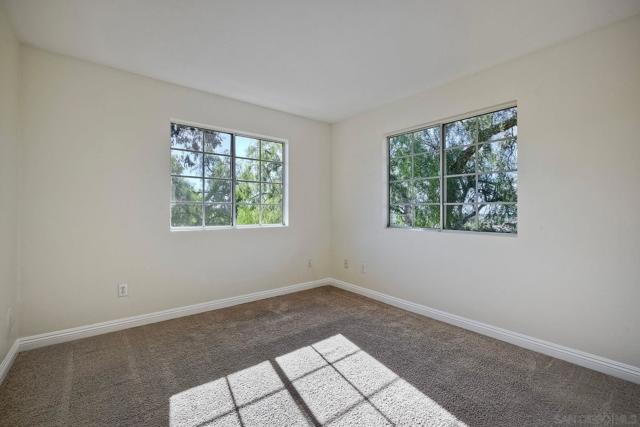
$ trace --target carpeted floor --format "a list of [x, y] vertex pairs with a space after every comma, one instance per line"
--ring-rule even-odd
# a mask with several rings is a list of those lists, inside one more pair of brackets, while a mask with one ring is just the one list
[[633, 384], [423, 317], [406, 312], [332, 287], [321, 288], [21, 353], [0, 389], [0, 426], [204, 426], [313, 425], [350, 426], [403, 425], [466, 426], [543, 426], [640, 425], [640, 385]]

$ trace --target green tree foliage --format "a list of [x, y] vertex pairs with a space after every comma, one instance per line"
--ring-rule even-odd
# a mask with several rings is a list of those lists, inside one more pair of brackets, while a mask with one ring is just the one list
[[230, 134], [209, 131], [187, 126], [182, 126], [173, 124], [171, 130], [171, 149], [172, 199], [171, 222], [173, 226], [194, 226], [209, 225], [230, 225], [231, 219], [231, 157], [231, 138]]
[[236, 146], [237, 156], [242, 156], [247, 158], [236, 158], [236, 175], [237, 179], [236, 188], [236, 222], [241, 225], [256, 224], [281, 224], [283, 220], [282, 202], [283, 198], [283, 181], [282, 177], [283, 171], [283, 144], [269, 141], [261, 141], [243, 137]]
[[389, 172], [390, 184], [389, 195], [391, 204], [390, 211], [392, 225], [398, 226], [431, 228], [439, 226], [440, 220], [439, 204], [440, 200], [440, 131], [439, 127], [435, 127], [414, 132], [407, 133], [390, 138], [389, 144], [390, 154], [390, 165]]

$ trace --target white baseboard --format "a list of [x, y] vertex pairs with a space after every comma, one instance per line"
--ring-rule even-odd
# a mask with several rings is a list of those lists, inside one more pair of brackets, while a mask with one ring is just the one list
[[491, 337], [581, 366], [629, 381], [640, 384], [640, 368], [595, 355], [542, 340], [456, 315], [405, 300], [337, 279], [330, 278], [326, 281], [339, 288], [365, 296], [396, 307], [428, 317]]
[[24, 351], [46, 346], [98, 335], [144, 325], [172, 319], [259, 300], [309, 289], [328, 284], [328, 279], [320, 279], [314, 281], [306, 282], [268, 290], [186, 306], [140, 315], [103, 322], [47, 333], [25, 337], [18, 339], [19, 351]]
[[396, 307], [504, 341], [512, 344], [610, 375], [640, 384], [640, 368], [521, 334], [408, 301], [350, 283], [332, 278], [326, 278], [264, 291], [166, 310], [42, 334], [20, 338], [16, 340], [0, 365], [0, 384], [6, 375], [18, 352], [102, 334], [227, 307], [300, 291], [330, 284], [339, 288], [365, 296]]
[[19, 340], [15, 340], [0, 364], [0, 384], [3, 382], [19, 351]]

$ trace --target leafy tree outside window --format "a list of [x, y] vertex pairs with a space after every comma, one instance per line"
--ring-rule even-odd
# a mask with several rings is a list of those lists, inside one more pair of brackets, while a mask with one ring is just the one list
[[506, 109], [389, 137], [388, 141], [389, 157], [389, 227], [428, 228], [509, 233], [517, 233], [517, 107]]
[[440, 221], [440, 170], [441, 140], [439, 127], [429, 128], [399, 135], [389, 138], [389, 177], [390, 225], [402, 227], [431, 228], [439, 227]]
[[284, 143], [258, 139], [179, 124], [171, 124], [171, 180], [172, 184], [171, 201], [171, 227], [208, 227], [242, 225], [284, 225]]

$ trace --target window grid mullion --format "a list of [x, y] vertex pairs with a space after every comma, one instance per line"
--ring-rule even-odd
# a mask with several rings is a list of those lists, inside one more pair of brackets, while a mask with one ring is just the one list
[[237, 207], [236, 206], [236, 198], [235, 194], [236, 190], [236, 183], [237, 185], [235, 169], [236, 165], [236, 135], [232, 133], [231, 138], [231, 154], [232, 158], [231, 167], [232, 189], [232, 226], [235, 226], [237, 221], [236, 214]]
[[[475, 180], [474, 197], [475, 224], [476, 229], [479, 229], [478, 206], [479, 183], [478, 176], [478, 153], [479, 149], [478, 140], [476, 139], [476, 143], [475, 148], [473, 155], [475, 175], [474, 180]], [[479, 138], [479, 129], [478, 134], [477, 138]]]
[[201, 217], [201, 223], [203, 229], [206, 225], [205, 216], [205, 184], [204, 180], [205, 174], [205, 159], [204, 148], [205, 142], [204, 137], [204, 133], [203, 131], [202, 148], [201, 147], [202, 158], [201, 177], [200, 177], [202, 193], [201, 210], [202, 208]]
[[[388, 182], [391, 184], [401, 182], [407, 182], [411, 183], [415, 181], [424, 181], [440, 179], [440, 175], [432, 175], [434, 176], [423, 177], [404, 179], [398, 179], [390, 181]], [[490, 172], [493, 173], [500, 173], [498, 172]], [[469, 174], [467, 175], [471, 175], [473, 174]], [[278, 182], [274, 182], [272, 183], [276, 183]]]
[[259, 193], [258, 206], [258, 221], [259, 225], [263, 225], [262, 213], [263, 209], [262, 208], [263, 193], [262, 174], [262, 161], [263, 163], [262, 156], [262, 140], [258, 140], [258, 180], [259, 190], [258, 195]]
[[410, 217], [411, 222], [410, 225], [412, 228], [415, 227], [415, 165], [415, 159], [414, 142], [412, 139], [410, 143], [411, 176], [411, 180], [409, 182], [409, 206], [411, 214]]
[[456, 145], [446, 148], [446, 150], [449, 150], [457, 148], [479, 147], [483, 145], [494, 143], [499, 143], [506, 142], [514, 140], [517, 140], [517, 136], [510, 136], [493, 140], [489, 140], [481, 141], [477, 140], [471, 143], [467, 144]]
[[445, 150], [445, 143], [444, 124], [440, 124], [440, 165], [440, 230], [444, 230], [445, 226], [445, 211], [444, 206], [446, 187], [446, 183], [444, 177], [446, 165]]
[[386, 140], [387, 156], [387, 187], [386, 191], [387, 195], [387, 227], [391, 227], [391, 194], [390, 196], [391, 188], [391, 139], [389, 136]]
[[286, 151], [284, 145], [282, 147], [282, 163], [283, 161], [282, 168], [281, 201], [280, 205], [281, 215], [281, 219], [280, 223], [284, 225], [285, 219], [285, 199], [286, 195], [285, 186], [285, 181], [287, 178], [287, 170], [285, 166], [286, 156]]

